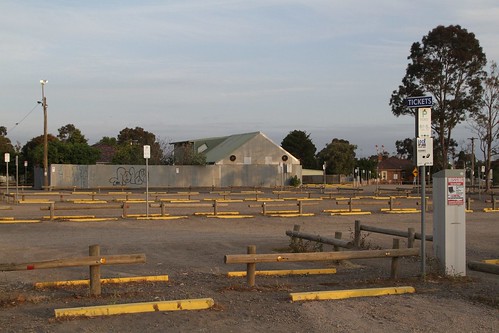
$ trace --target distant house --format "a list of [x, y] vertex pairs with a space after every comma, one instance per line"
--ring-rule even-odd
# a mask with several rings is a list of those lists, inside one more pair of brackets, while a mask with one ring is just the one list
[[413, 171], [414, 169], [414, 163], [412, 160], [400, 159], [396, 157], [390, 157], [383, 160], [378, 164], [378, 170], [380, 175], [380, 179], [382, 183], [394, 184], [411, 183], [414, 181]]
[[199, 161], [200, 156], [203, 160], [204, 164], [213, 165], [281, 165], [289, 167], [291, 165], [300, 165], [300, 161], [295, 157], [271, 140], [261, 132], [252, 132], [250, 133], [238, 134], [226, 136], [206, 138], [175, 142], [171, 144], [174, 146], [174, 161], [176, 165], [197, 164], [192, 161]]
[[97, 143], [92, 146], [100, 151], [100, 157], [96, 164], [111, 164], [114, 156], [116, 152], [116, 146], [106, 144], [102, 143]]

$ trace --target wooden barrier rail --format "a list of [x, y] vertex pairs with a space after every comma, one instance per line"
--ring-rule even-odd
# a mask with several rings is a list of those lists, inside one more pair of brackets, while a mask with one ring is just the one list
[[273, 263], [296, 262], [319, 261], [330, 261], [339, 260], [360, 259], [383, 258], [392, 258], [392, 276], [397, 276], [398, 257], [419, 256], [419, 248], [401, 249], [372, 250], [358, 251], [326, 252], [298, 253], [261, 254], [256, 254], [256, 246], [252, 245], [247, 248], [247, 254], [225, 255], [224, 260], [225, 264], [247, 264], [247, 282], [249, 286], [255, 286], [255, 279], [256, 263]]
[[331, 238], [323, 237], [319, 235], [315, 235], [298, 231], [292, 230], [294, 231], [288, 230], [287, 229], [286, 234], [286, 235], [291, 237], [294, 238], [304, 239], [321, 243], [332, 245], [337, 247], [348, 248], [353, 248], [354, 244], [351, 242], [343, 240], [336, 238]]
[[89, 248], [89, 256], [85, 257], [79, 257], [35, 262], [21, 263], [12, 263], [0, 264], [0, 271], [17, 271], [41, 269], [63, 268], [68, 267], [89, 266], [90, 270], [90, 293], [93, 295], [101, 295], [101, 284], [100, 265], [107, 265], [146, 263], [146, 258], [145, 254], [110, 255], [102, 256], [100, 254], [100, 249], [99, 245], [91, 245]]
[[[384, 234], [406, 238], [408, 239], [408, 248], [414, 248], [414, 240], [417, 239], [421, 240], [421, 234], [415, 232], [414, 228], [408, 228], [408, 232], [399, 230], [382, 228], [372, 226], [362, 225], [359, 220], [355, 220], [354, 243], [354, 247], [360, 247], [361, 231], [365, 231]], [[433, 235], [426, 235], [425, 238], [428, 241], [433, 241]]]
[[51, 221], [55, 219], [55, 211], [58, 210], [62, 211], [73, 210], [79, 210], [102, 209], [122, 209], [122, 217], [125, 218], [127, 217], [128, 211], [129, 206], [127, 202], [123, 202], [122, 204], [115, 205], [117, 204], [111, 205], [112, 204], [103, 205], [81, 206], [82, 205], [76, 206], [56, 206], [53, 202], [47, 207], [40, 207], [40, 210], [46, 210], [50, 211], [50, 219]]
[[251, 208], [254, 207], [261, 207], [262, 209], [262, 215], [267, 215], [268, 213], [267, 208], [272, 207], [298, 207], [298, 209], [295, 213], [302, 214], [303, 214], [303, 207], [306, 206], [317, 205], [317, 203], [305, 203], [300, 200], [299, 199], [297, 203], [274, 203], [270, 204], [266, 202], [264, 202], [261, 204], [251, 204], [247, 206]]

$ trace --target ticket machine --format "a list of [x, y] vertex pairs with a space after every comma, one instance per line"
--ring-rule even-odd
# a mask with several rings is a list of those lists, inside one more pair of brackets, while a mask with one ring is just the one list
[[465, 196], [465, 170], [454, 169], [450, 170], [443, 170], [437, 173], [433, 177], [433, 249], [442, 270], [446, 275], [461, 276], [466, 276], [466, 228], [465, 205], [466, 201]]

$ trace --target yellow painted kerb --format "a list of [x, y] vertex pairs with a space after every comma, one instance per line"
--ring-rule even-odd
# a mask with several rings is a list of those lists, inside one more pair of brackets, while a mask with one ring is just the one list
[[485, 259], [487, 260], [482, 260], [483, 263], [492, 264], [499, 265], [499, 259]]
[[[264, 276], [273, 276], [296, 275], [308, 275], [331, 274], [336, 274], [336, 268], [332, 268], [330, 269], [309, 269], [287, 270], [276, 270], [256, 271], [254, 274]], [[248, 273], [245, 271], [237, 271], [235, 272], [228, 272], [227, 275], [229, 277], [245, 277]]]
[[295, 293], [291, 293], [290, 296], [292, 301], [320, 300], [324, 300], [343, 299], [357, 297], [367, 297], [389, 295], [401, 294], [410, 293], [414, 293], [415, 289], [410, 286], [402, 286], [400, 287], [379, 288], [359, 289], [346, 290], [326, 291], [311, 292]]
[[[101, 279], [101, 284], [115, 284], [137, 282], [167, 282], [169, 279], [168, 275], [159, 275], [157, 276], [145, 276], [122, 278], [111, 278]], [[34, 284], [34, 288], [46, 288], [50, 287], [71, 286], [90, 285], [90, 280], [86, 280], [74, 280], [62, 281], [42, 282], [38, 282]]]
[[166, 311], [195, 310], [210, 309], [214, 304], [214, 300], [211, 298], [204, 298], [200, 299], [195, 299], [179, 300], [156, 302], [152, 302], [134, 303], [86, 307], [59, 309], [55, 309], [55, 317], [59, 318], [67, 316], [80, 316], [89, 317], [113, 315], [150, 312]]

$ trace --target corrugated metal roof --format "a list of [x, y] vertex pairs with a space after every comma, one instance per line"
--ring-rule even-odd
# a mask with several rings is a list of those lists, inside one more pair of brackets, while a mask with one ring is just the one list
[[[197, 152], [202, 148], [202, 152], [206, 157], [206, 161], [209, 165], [215, 163], [227, 157], [238, 148], [262, 132], [252, 132], [248, 133], [238, 134], [220, 137], [214, 137], [183, 141], [173, 143], [173, 144], [185, 142], [189, 142], [193, 144], [194, 151]], [[203, 145], [207, 145], [204, 148]]]
[[205, 151], [207, 163], [215, 163], [224, 158], [228, 156], [238, 148], [259, 134], [261, 132], [255, 132], [251, 133], [247, 133], [235, 135], [228, 136], [223, 141], [216, 145], [211, 149], [207, 143], [208, 149]]

